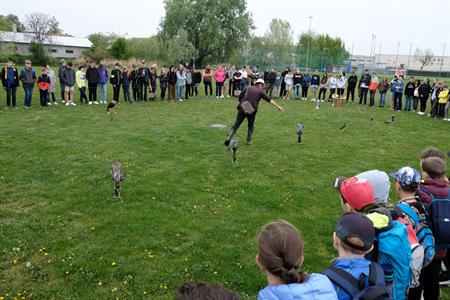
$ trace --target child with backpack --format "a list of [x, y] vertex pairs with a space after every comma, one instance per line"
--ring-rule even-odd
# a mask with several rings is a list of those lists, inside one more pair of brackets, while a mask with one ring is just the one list
[[363, 214], [356, 212], [348, 212], [343, 215], [337, 223], [333, 237], [333, 246], [338, 251], [339, 257], [333, 261], [332, 266], [328, 268], [323, 272], [332, 282], [336, 290], [339, 300], [344, 300], [359, 299], [372, 293], [377, 295], [373, 299], [391, 299], [389, 292], [385, 285], [385, 277], [384, 272], [380, 265], [365, 258], [364, 255], [370, 252], [373, 248], [373, 244], [375, 236], [375, 232], [372, 221]]
[[426, 209], [430, 220], [430, 226], [434, 236], [435, 240], [436, 253], [434, 258], [428, 266], [422, 269], [422, 280], [423, 295], [425, 300], [434, 299], [439, 299], [439, 278], [442, 260], [446, 255], [447, 250], [450, 246], [450, 199], [448, 182], [445, 176], [446, 170], [446, 165], [443, 159], [436, 156], [430, 156], [421, 160], [422, 175], [423, 179], [420, 184], [417, 193]]
[[259, 235], [258, 240], [258, 252], [256, 258], [256, 262], [267, 278], [268, 286], [258, 292], [258, 300], [280, 300], [285, 299], [322, 300], [331, 300], [338, 299], [334, 288], [331, 282], [325, 275], [319, 274], [308, 274], [300, 270], [304, 259], [304, 244], [297, 229], [291, 224], [284, 221], [275, 221], [265, 225]]
[[392, 295], [394, 300], [405, 300], [411, 279], [410, 263], [411, 261], [411, 251], [410, 244], [408, 240], [407, 229], [405, 225], [398, 221], [393, 220], [389, 209], [379, 204], [375, 204], [375, 197], [374, 190], [367, 179], [355, 177], [348, 178], [342, 177], [337, 177], [333, 186], [340, 192], [341, 206], [345, 213], [354, 211], [364, 213], [372, 222], [374, 226], [376, 234], [376, 243], [374, 249], [367, 257], [371, 260], [380, 264], [387, 275], [392, 274]]

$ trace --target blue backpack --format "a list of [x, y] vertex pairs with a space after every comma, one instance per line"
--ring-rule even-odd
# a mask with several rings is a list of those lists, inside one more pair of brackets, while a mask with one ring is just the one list
[[384, 267], [384, 266], [388, 266], [393, 269], [393, 284], [392, 295], [395, 300], [406, 299], [406, 295], [411, 281], [412, 275], [410, 268], [411, 256], [411, 246], [407, 234], [407, 227], [399, 221], [393, 221], [392, 225], [389, 229], [379, 232], [377, 236], [378, 244], [378, 258], [377, 262]]
[[385, 284], [385, 279], [383, 269], [376, 263], [371, 263], [369, 269], [369, 274], [368, 281], [364, 274], [361, 274], [359, 280], [355, 279], [351, 274], [339, 268], [332, 266], [323, 271], [323, 274], [327, 276], [333, 283], [337, 285], [350, 295], [352, 300], [390, 300], [392, 299]]
[[396, 206], [412, 221], [412, 227], [415, 232], [419, 242], [423, 246], [424, 252], [424, 260], [422, 266], [422, 268], [427, 266], [433, 259], [435, 254], [435, 241], [432, 230], [430, 228], [427, 224], [427, 215], [425, 209], [423, 209], [424, 213], [420, 214], [417, 209], [406, 203], [402, 202]]
[[430, 196], [432, 200], [429, 206], [428, 210], [430, 217], [430, 226], [434, 236], [435, 240], [436, 250], [440, 250], [450, 248], [450, 188], [446, 198], [437, 198], [429, 191], [425, 187], [421, 186], [419, 189]]

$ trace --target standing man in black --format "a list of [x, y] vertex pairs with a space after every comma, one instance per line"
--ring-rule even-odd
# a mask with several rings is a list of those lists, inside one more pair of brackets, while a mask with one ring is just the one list
[[371, 76], [368, 71], [367, 68], [361, 78], [361, 87], [360, 85], [361, 90], [361, 94], [359, 103], [360, 105], [362, 104], [366, 105], [367, 100], [367, 96], [371, 80]]
[[142, 100], [146, 101], [148, 100], [147, 96], [147, 92], [149, 85], [149, 78], [150, 72], [149, 68], [145, 66], [145, 60], [143, 60], [142, 63], [141, 68], [139, 68], [139, 101], [143, 101]]
[[[264, 93], [264, 80], [259, 79], [254, 82], [254, 86], [251, 86], [247, 88], [240, 94], [239, 99], [239, 104], [237, 107], [238, 112], [235, 123], [231, 129], [228, 133], [227, 138], [224, 143], [224, 145], [228, 146], [231, 139], [242, 123], [246, 118], [248, 121], [248, 130], [246, 144], [249, 145], [251, 144], [252, 137], [254, 129], [254, 124], [260, 100], [263, 99], [268, 102], [273, 106], [277, 108], [280, 112], [284, 111], [282, 107], [277, 104], [277, 103]], [[253, 112], [249, 114], [244, 111], [243, 104], [245, 102], [249, 102], [245, 104], [250, 104], [253, 109]]]
[[352, 102], [353, 104], [354, 100], [354, 96], [355, 90], [357, 83], [357, 77], [354, 70], [353, 72], [352, 70], [351, 74], [348, 79], [347, 92], [346, 98], [346, 102], [348, 102], [350, 94], [351, 94]]
[[115, 67], [111, 72], [110, 81], [110, 83], [113, 87], [113, 100], [117, 102], [119, 101], [120, 90], [121, 86], [121, 81], [122, 75], [120, 69], [120, 64], [116, 62]]
[[86, 78], [88, 82], [89, 103], [90, 104], [99, 104], [97, 101], [97, 88], [99, 77], [95, 62], [91, 61], [89, 66], [86, 71]]
[[289, 71], [289, 69], [287, 66], [284, 71], [281, 74], [281, 81], [280, 92], [279, 97], [282, 98], [285, 96], [286, 92], [286, 87], [284, 79], [286, 75]]
[[138, 93], [139, 95], [139, 73], [135, 64], [132, 65], [132, 70], [130, 74], [131, 85], [132, 87], [133, 101], [135, 101], [136, 102], [139, 98]]

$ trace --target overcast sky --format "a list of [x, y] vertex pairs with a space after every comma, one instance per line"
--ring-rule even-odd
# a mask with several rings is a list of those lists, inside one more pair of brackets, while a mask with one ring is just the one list
[[[450, 55], [450, 0], [289, 0], [247, 0], [249, 10], [252, 14], [256, 28], [254, 34], [263, 35], [273, 17], [290, 21], [296, 40], [300, 33], [309, 30], [309, 16], [313, 16], [311, 27], [312, 31], [342, 37], [349, 52], [356, 54], [370, 54], [372, 34], [376, 34], [376, 53], [379, 52], [381, 42], [381, 52], [395, 54], [399, 43], [399, 53], [408, 54], [411, 42], [413, 51], [417, 48], [431, 48], [435, 55], [441, 55], [446, 42], [445, 55]], [[77, 37], [84, 37], [93, 32], [113, 32], [130, 37], [146, 37], [157, 33], [159, 21], [164, 15], [163, 0], [0, 0], [0, 14], [17, 14], [23, 23], [27, 14], [34, 12], [42, 12], [55, 16], [64, 31]]]

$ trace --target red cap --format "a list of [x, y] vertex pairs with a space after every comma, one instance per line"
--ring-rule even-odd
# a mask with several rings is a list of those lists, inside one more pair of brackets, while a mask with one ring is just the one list
[[374, 191], [369, 181], [366, 179], [356, 177], [352, 177], [343, 181], [340, 185], [339, 190], [343, 199], [352, 207], [356, 210], [360, 211], [366, 206], [375, 203]]

